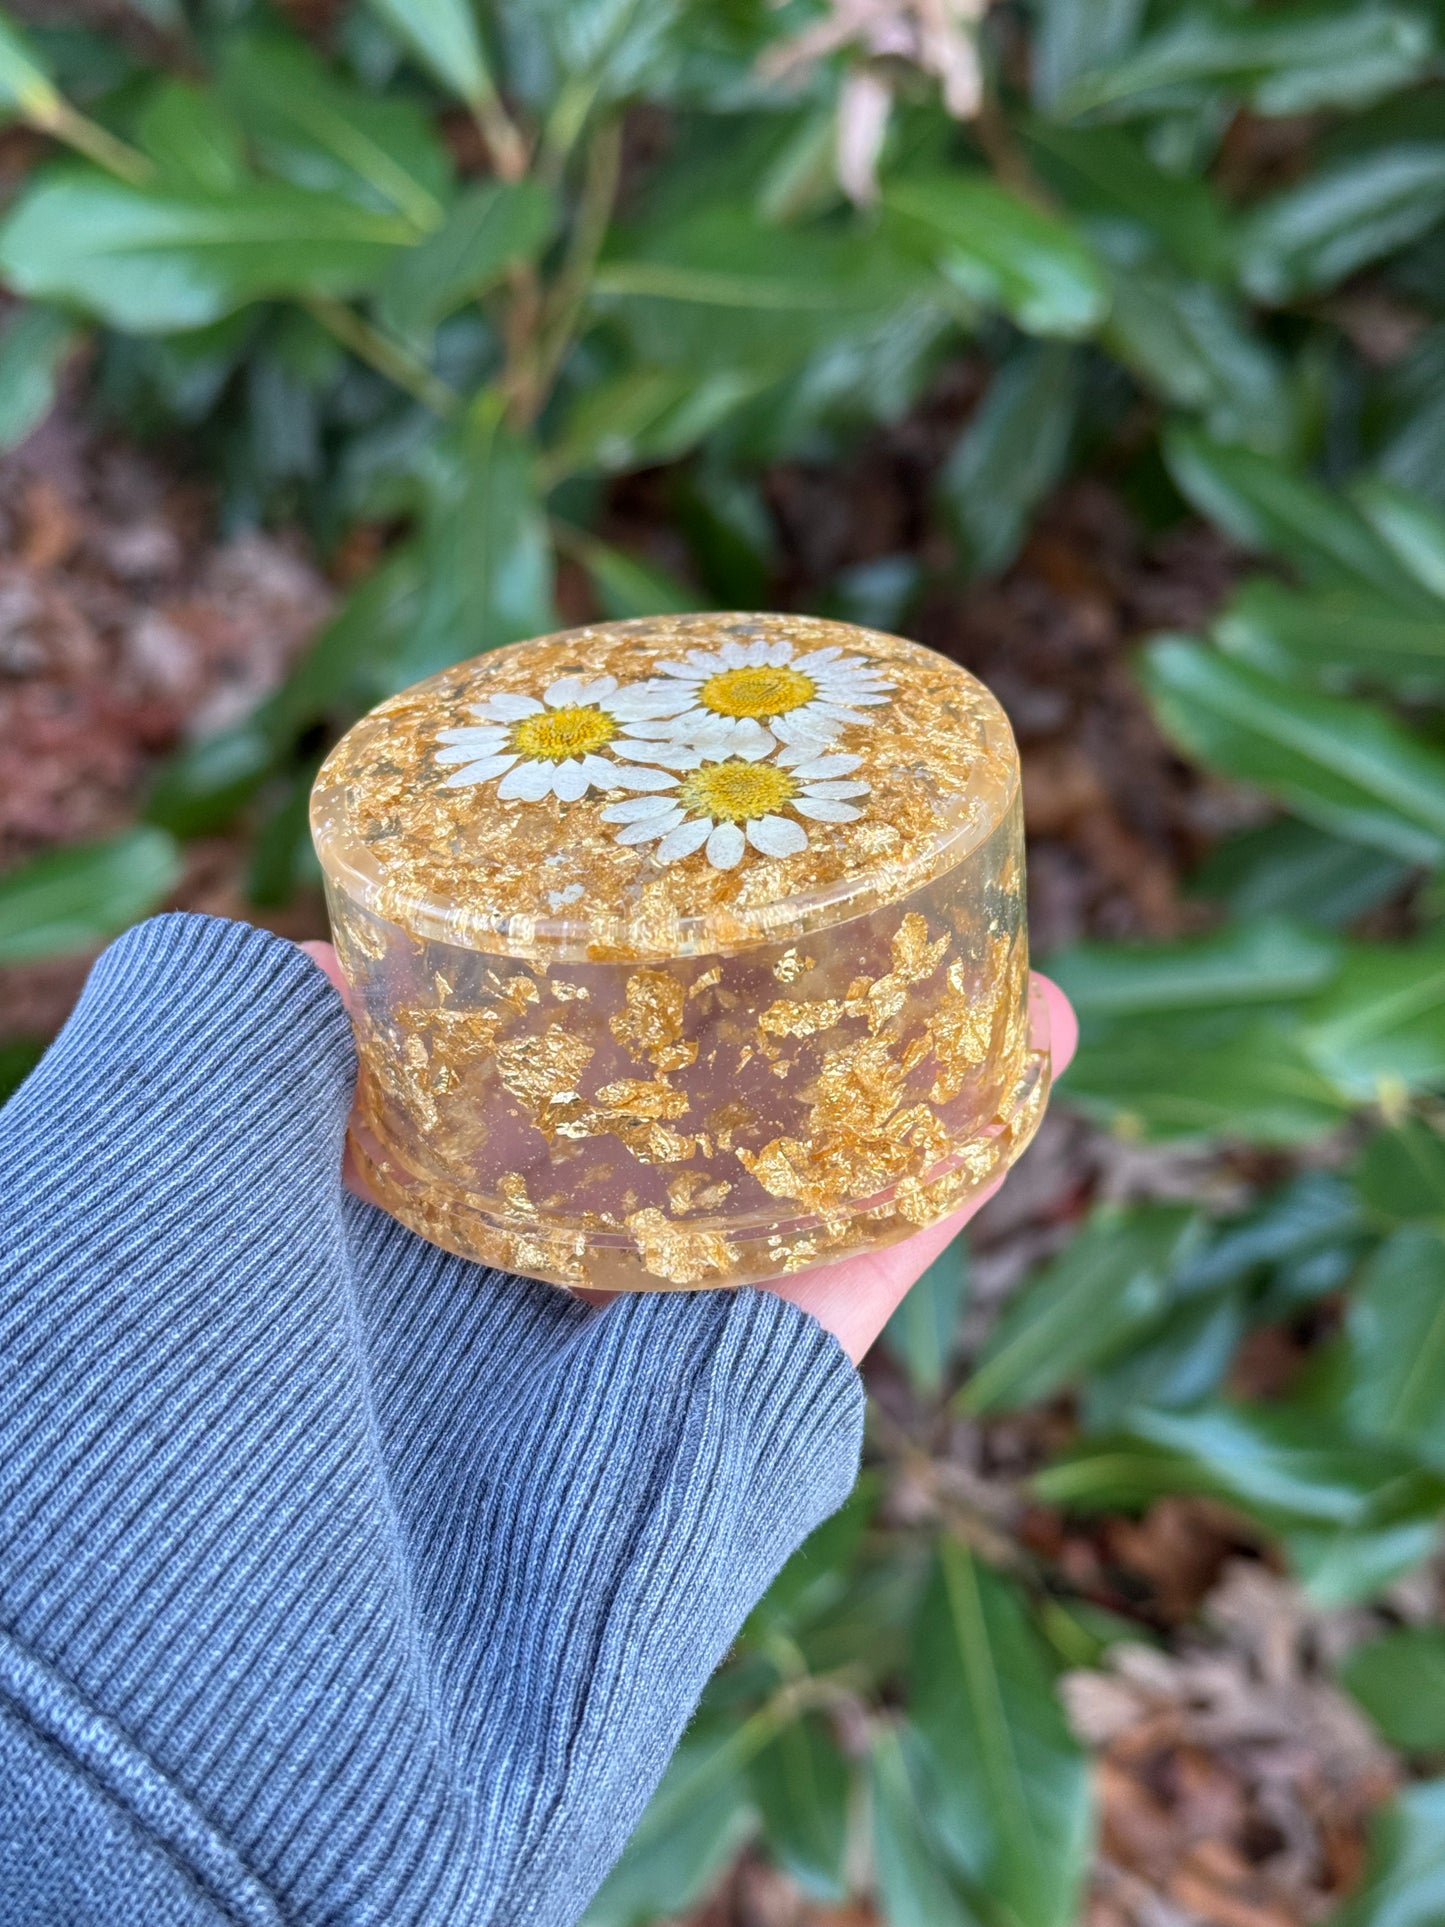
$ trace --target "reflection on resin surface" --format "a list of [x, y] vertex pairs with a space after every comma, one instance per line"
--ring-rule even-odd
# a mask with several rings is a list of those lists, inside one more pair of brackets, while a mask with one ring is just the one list
[[319, 778], [312, 811], [342, 964], [350, 982], [364, 1074], [352, 1136], [371, 1186], [414, 1229], [464, 1254], [564, 1284], [629, 1289], [736, 1284], [891, 1241], [951, 1210], [1008, 1164], [1031, 1135], [1047, 1091], [1047, 1057], [1030, 1042], [1018, 763], [1005, 718], [983, 686], [943, 659], [892, 637], [802, 618], [715, 616], [598, 626], [502, 651], [451, 670], [374, 711], [336, 749]]

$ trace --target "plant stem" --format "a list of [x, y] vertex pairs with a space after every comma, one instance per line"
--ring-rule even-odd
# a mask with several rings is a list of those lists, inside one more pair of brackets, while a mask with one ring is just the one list
[[312, 296], [304, 304], [315, 320], [356, 355], [444, 420], [456, 412], [462, 398], [400, 343], [373, 326], [342, 301]]
[[81, 153], [109, 172], [135, 185], [144, 185], [154, 177], [155, 169], [149, 158], [112, 135], [109, 131], [71, 106], [69, 102], [58, 95], [30, 116], [33, 125]]
[[610, 224], [620, 179], [622, 128], [615, 118], [598, 128], [589, 148], [577, 216], [565, 258], [549, 296], [543, 317], [535, 380], [534, 414], [546, 399], [574, 336], [577, 320], [590, 289], [593, 273]]
[[518, 180], [525, 174], [528, 164], [528, 149], [525, 137], [509, 115], [495, 91], [480, 96], [471, 103], [473, 117], [487, 149], [497, 174], [503, 180], [509, 182]]

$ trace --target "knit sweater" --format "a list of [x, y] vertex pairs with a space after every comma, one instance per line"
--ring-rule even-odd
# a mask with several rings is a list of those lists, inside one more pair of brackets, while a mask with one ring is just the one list
[[0, 1927], [236, 1927], [573, 1923], [624, 1845], [712, 1670], [784, 1557], [845, 1497], [856, 1472], [862, 1404], [859, 1378], [835, 1341], [798, 1309], [763, 1291], [642, 1295], [593, 1310], [559, 1291], [445, 1255], [342, 1190], [338, 1169], [356, 1065], [342, 1002], [313, 963], [285, 941], [232, 922], [173, 914], [134, 928], [102, 955], [65, 1030], [0, 1118]]

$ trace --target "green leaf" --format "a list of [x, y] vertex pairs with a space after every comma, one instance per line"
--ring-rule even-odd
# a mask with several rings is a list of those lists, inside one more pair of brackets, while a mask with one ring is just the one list
[[167, 187], [223, 194], [242, 185], [246, 172], [244, 148], [240, 130], [224, 102], [211, 91], [182, 80], [166, 79], [151, 93], [137, 122], [136, 138], [143, 149], [156, 163]]
[[1272, 910], [1287, 918], [1337, 928], [1351, 922], [1397, 893], [1412, 875], [1409, 866], [1388, 859], [1375, 849], [1336, 837], [1308, 823], [1287, 819], [1242, 832], [1220, 844], [1189, 879], [1190, 894], [1219, 901], [1241, 920], [1259, 917]]
[[1216, 1296], [1176, 1302], [1157, 1325], [1134, 1339], [1122, 1353], [1090, 1371], [1082, 1387], [1082, 1411], [1086, 1431], [1097, 1432], [1127, 1424], [1129, 1411], [1142, 1404], [1171, 1409], [1198, 1404], [1218, 1394], [1248, 1323], [1240, 1292], [1232, 1291]]
[[1344, 1908], [1329, 1916], [1323, 1927], [1437, 1927], [1445, 1913], [1445, 1779], [1409, 1785], [1371, 1819], [1370, 1848], [1362, 1884]]
[[427, 451], [423, 471], [425, 498], [418, 536], [422, 591], [416, 627], [392, 668], [401, 685], [483, 651], [545, 632], [556, 626], [552, 595], [553, 562], [545, 517], [537, 494], [534, 451], [505, 426], [497, 396], [485, 391], [462, 419]]
[[605, 618], [614, 621], [636, 619], [651, 615], [688, 612], [705, 607], [694, 591], [668, 571], [651, 562], [578, 531], [569, 531], [564, 544], [559, 531], [558, 541], [584, 568]]
[[1445, 604], [1445, 512], [1429, 498], [1382, 477], [1368, 477], [1356, 483], [1351, 492], [1353, 500], [1378, 534], [1421, 585]]
[[1262, 115], [1294, 115], [1326, 107], [1362, 107], [1422, 73], [1432, 53], [1432, 36], [1425, 18], [1399, 7], [1372, 5], [1355, 7], [1280, 6], [1255, 14], [1233, 9], [1185, 14], [1149, 37], [1114, 65], [1080, 75], [1063, 93], [1056, 110], [1063, 116], [1102, 111], [1149, 112], [1202, 86], [1223, 85], [1236, 89]]
[[219, 82], [222, 97], [241, 121], [266, 167], [301, 188], [342, 194], [372, 208], [394, 211], [420, 232], [436, 229], [443, 220], [452, 167], [427, 112], [410, 101], [382, 97], [346, 83], [300, 38], [276, 34], [232, 33], [222, 37]]
[[1346, 1093], [1364, 1102], [1403, 1088], [1429, 1090], [1445, 1085], [1445, 940], [1436, 935], [1413, 944], [1358, 945], [1352, 950], [1334, 983], [1310, 1007], [1303, 1039], [1312, 1061]]
[[1279, 553], [1313, 583], [1324, 586], [1371, 587], [1404, 606], [1435, 614], [1431, 602], [1390, 548], [1350, 505], [1320, 485], [1256, 450], [1217, 441], [1177, 425], [1164, 436], [1164, 452], [1171, 476], [1190, 503], [1242, 545], [1261, 553]]
[[1102, 66], [1118, 62], [1135, 40], [1144, 11], [1143, 0], [1091, 0], [1081, 6], [1078, 0], [1042, 0], [1035, 12], [1031, 75], [1035, 101], [1052, 108], [1072, 82]]
[[1445, 1629], [1431, 1625], [1396, 1630], [1356, 1647], [1344, 1660], [1339, 1670], [1340, 1683], [1357, 1700], [1390, 1745], [1408, 1752], [1445, 1752]]
[[758, 388], [758, 379], [740, 370], [720, 370], [700, 375], [682, 368], [632, 367], [580, 390], [565, 415], [548, 466], [560, 474], [617, 472], [675, 460], [701, 441]]
[[771, 1858], [809, 1894], [824, 1900], [842, 1900], [848, 1892], [843, 1867], [847, 1846], [851, 1771], [827, 1722], [818, 1714], [806, 1714], [786, 1725], [776, 1738], [753, 1758], [749, 1770], [749, 1787], [762, 1822], [764, 1842]]
[[72, 304], [120, 328], [143, 333], [198, 328], [253, 300], [286, 295], [347, 295], [375, 282], [412, 231], [396, 217], [370, 212], [348, 200], [276, 183], [253, 182], [229, 195], [138, 189], [85, 168], [52, 172], [25, 187], [0, 228], [0, 268], [17, 290], [30, 296]]
[[0, 109], [9, 109], [23, 118], [42, 126], [49, 124], [62, 103], [48, 66], [31, 40], [8, 14], [0, 14]]
[[430, 328], [465, 303], [492, 288], [514, 265], [537, 258], [555, 231], [558, 216], [555, 198], [540, 182], [528, 179], [513, 183], [490, 182], [468, 189], [453, 205], [442, 224], [417, 247], [398, 255], [378, 294], [378, 313], [398, 334], [413, 334]]
[[1221, 1227], [1206, 1246], [1190, 1254], [1182, 1269], [1184, 1286], [1194, 1294], [1256, 1279], [1263, 1273], [1296, 1277], [1302, 1272], [1313, 1276], [1323, 1258], [1342, 1258], [1347, 1271], [1351, 1267], [1366, 1229], [1353, 1188], [1338, 1173], [1306, 1170], [1269, 1194], [1245, 1215]]
[[[1034, 120], [1023, 129], [1027, 147], [1043, 176], [1075, 213], [1099, 228], [1101, 247], [1110, 232], [1125, 226], [1136, 254], [1141, 244], [1171, 259], [1189, 275], [1214, 278], [1233, 272], [1232, 224], [1221, 200], [1205, 180], [1159, 167], [1140, 138], [1122, 128], [1102, 126], [1070, 127]], [[1072, 14], [1086, 34], [1092, 34], [1097, 6], [1078, 6], [1075, 0], [1062, 0], [1054, 10]], [[1115, 278], [1114, 303], [1129, 291], [1133, 270]]]
[[1423, 1119], [1411, 1118], [1392, 1128], [1377, 1132], [1367, 1141], [1355, 1171], [1355, 1185], [1363, 1202], [1373, 1213], [1396, 1222], [1437, 1219], [1445, 1224], [1445, 1138]]
[[750, 1757], [773, 1737], [780, 1722], [765, 1712], [742, 1723], [699, 1720], [684, 1737], [624, 1851], [588, 1907], [579, 1927], [648, 1927], [663, 1915], [689, 1907], [704, 1896], [745, 1842], [755, 1825], [744, 1769]]
[[470, 0], [367, 0], [372, 9], [435, 79], [474, 107], [494, 96], [494, 85]]
[[1429, 1516], [1379, 1527], [1312, 1528], [1286, 1527], [1280, 1534], [1281, 1549], [1308, 1596], [1317, 1605], [1327, 1610], [1371, 1601], [1437, 1553], [1440, 1537], [1438, 1520]]
[[1173, 406], [1200, 416], [1212, 437], [1270, 452], [1286, 449], [1292, 440], [1294, 410], [1279, 357], [1252, 328], [1242, 308], [1227, 293], [1205, 281], [1191, 280], [1156, 267], [1137, 266], [1119, 277], [1115, 301], [1103, 334], [1104, 344], [1148, 389]]
[[1306, 691], [1182, 637], [1156, 640], [1145, 656], [1144, 682], [1163, 727], [1188, 752], [1216, 772], [1260, 786], [1300, 815], [1339, 836], [1378, 847], [1410, 863], [1437, 864], [1445, 855], [1445, 755], [1369, 704]]
[[0, 876], [0, 964], [17, 963], [94, 947], [152, 911], [173, 890], [180, 873], [179, 855], [172, 838], [156, 828], [133, 828], [103, 842], [75, 845], [41, 855]]
[[923, 1829], [927, 1808], [923, 1774], [910, 1769], [910, 1755], [918, 1749], [915, 1737], [890, 1727], [876, 1732], [869, 1759], [874, 1877], [876, 1896], [886, 1927], [979, 1927], [978, 1915], [970, 1908], [944, 1865], [936, 1844]]
[[1007, 313], [1026, 333], [1072, 339], [1093, 333], [1107, 313], [1111, 289], [1106, 269], [1087, 243], [1065, 222], [1030, 203], [987, 176], [960, 171], [898, 180], [885, 190], [884, 207], [899, 231], [975, 303]]
[[1327, 289], [1425, 234], [1445, 213], [1445, 143], [1419, 142], [1354, 155], [1310, 172], [1300, 183], [1259, 204], [1245, 222], [1240, 245], [1240, 275], [1246, 289], [1260, 301], [1281, 302]]
[[792, 1633], [819, 1613], [837, 1604], [844, 1594], [865, 1533], [878, 1505], [880, 1490], [877, 1474], [865, 1470], [845, 1503], [809, 1535], [783, 1566], [750, 1617], [743, 1636], [748, 1639], [765, 1637], [778, 1629]]
[[1373, 590], [1338, 586], [1300, 594], [1269, 577], [1247, 579], [1215, 621], [1212, 633], [1224, 648], [1284, 677], [1304, 675], [1326, 686], [1375, 685], [1406, 695], [1445, 694], [1445, 603], [1434, 614], [1407, 610]]
[[1273, 1002], [1295, 998], [1322, 987], [1340, 967], [1341, 944], [1320, 933], [1274, 917], [1230, 926], [1212, 935], [1166, 943], [1082, 943], [1049, 958], [1048, 971], [1068, 994], [1084, 1024], [1095, 1016], [1121, 1017]]
[[1052, 1669], [1014, 1589], [959, 1543], [940, 1541], [934, 1572], [920, 1612], [914, 1645], [908, 1708], [928, 1750], [933, 1771], [929, 1807], [938, 1832], [974, 1884], [1018, 1927], [1071, 1927], [1090, 1850], [1092, 1824], [1086, 1763], [1068, 1730], [1053, 1688]]
[[55, 400], [58, 373], [80, 337], [71, 319], [54, 308], [34, 304], [23, 307], [9, 319], [0, 338], [0, 452], [18, 445], [46, 418]]
[[1433, 1227], [1409, 1226], [1398, 1231], [1372, 1258], [1351, 1297], [1348, 1314], [1350, 1369], [1347, 1410], [1353, 1424], [1364, 1432], [1408, 1443], [1436, 1463], [1445, 1463], [1445, 1239]]
[[1008, 1301], [973, 1374], [958, 1397], [959, 1408], [972, 1414], [1017, 1408], [1042, 1401], [1124, 1351], [1141, 1333], [1157, 1325], [1171, 1300], [1171, 1270], [1192, 1221], [1192, 1213], [1180, 1208], [1142, 1209], [1121, 1219], [1110, 1215], [1098, 1217]]
[[1079, 395], [1079, 368], [1072, 352], [1059, 346], [1025, 345], [1013, 352], [994, 375], [986, 395], [953, 448], [938, 480], [939, 500], [965, 568], [972, 574], [997, 573], [1017, 556], [1033, 514], [1063, 476], [1072, 439]]
[[888, 1321], [883, 1334], [884, 1346], [905, 1372], [916, 1397], [925, 1401], [941, 1396], [957, 1349], [960, 1322], [968, 1294], [968, 1248], [961, 1234], [934, 1260], [904, 1297]]
[[1279, 1021], [1230, 1011], [1221, 1018], [1172, 1015], [1128, 1020], [1082, 1043], [1059, 1099], [1110, 1125], [1123, 1137], [1216, 1138], [1283, 1146], [1310, 1142], [1341, 1124], [1352, 1107], [1306, 1053], [1292, 1028]]

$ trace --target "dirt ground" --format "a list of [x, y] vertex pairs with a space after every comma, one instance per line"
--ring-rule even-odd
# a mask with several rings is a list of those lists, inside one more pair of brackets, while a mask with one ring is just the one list
[[[1319, 1918], [1358, 1871], [1364, 1816], [1391, 1788], [1398, 1769], [1327, 1680], [1326, 1663], [1363, 1630], [1359, 1615], [1313, 1613], [1229, 1518], [1199, 1500], [1167, 1499], [1141, 1521], [1109, 1520], [1077, 1534], [1023, 1506], [1007, 1427], [957, 1428], [940, 1446], [940, 1463], [1016, 1533], [1041, 1540], [1095, 1594], [1119, 1587], [1155, 1640], [1123, 1649], [1108, 1671], [1073, 1675], [1066, 1685], [1071, 1717], [1096, 1758], [1103, 1827], [1087, 1927], [1293, 1927]], [[56, 844], [112, 832], [133, 818], [156, 764], [179, 743], [236, 719], [283, 676], [333, 602], [335, 591], [300, 539], [286, 534], [220, 535], [210, 494], [171, 459], [98, 440], [65, 409], [0, 466], [0, 866]], [[1258, 818], [1260, 804], [1187, 770], [1155, 730], [1130, 674], [1131, 649], [1146, 632], [1200, 621], [1227, 588], [1237, 564], [1217, 538], [1196, 525], [1150, 537], [1102, 481], [1074, 482], [1046, 512], [1019, 562], [1001, 581], [929, 593], [911, 629], [985, 677], [1009, 708], [1024, 756], [1034, 948], [1042, 955], [1082, 935], [1178, 934], [1202, 915], [1180, 894], [1180, 875], [1223, 832]], [[939, 562], [921, 507], [929, 475], [971, 400], [966, 373], [925, 417], [878, 436], [845, 470], [779, 469], [767, 484], [780, 549], [777, 606], [810, 607], [840, 565], [908, 551]], [[1226, 1193], [1250, 1174], [1224, 1160], [1126, 1147], [1086, 1127], [1061, 1105], [974, 1237], [975, 1316], [984, 1318], [1029, 1266], [1064, 1242], [1091, 1198]], [[812, 1907], [785, 1879], [749, 1857], [689, 1927], [876, 1927], [868, 1909]], [[51, 1034], [75, 999], [88, 958], [0, 972], [0, 1039]], [[178, 905], [256, 919], [243, 894], [244, 839], [229, 834], [190, 847]], [[619, 492], [609, 534], [666, 550], [667, 534], [648, 520], [656, 496], [645, 477]], [[320, 895], [261, 920], [294, 937], [324, 933]], [[1434, 1580], [1417, 1580], [1391, 1604], [1406, 1619], [1438, 1611]], [[881, 1364], [874, 1385], [885, 1418], [899, 1391]], [[1020, 1440], [1014, 1460], [1025, 1463], [1038, 1441]]]

